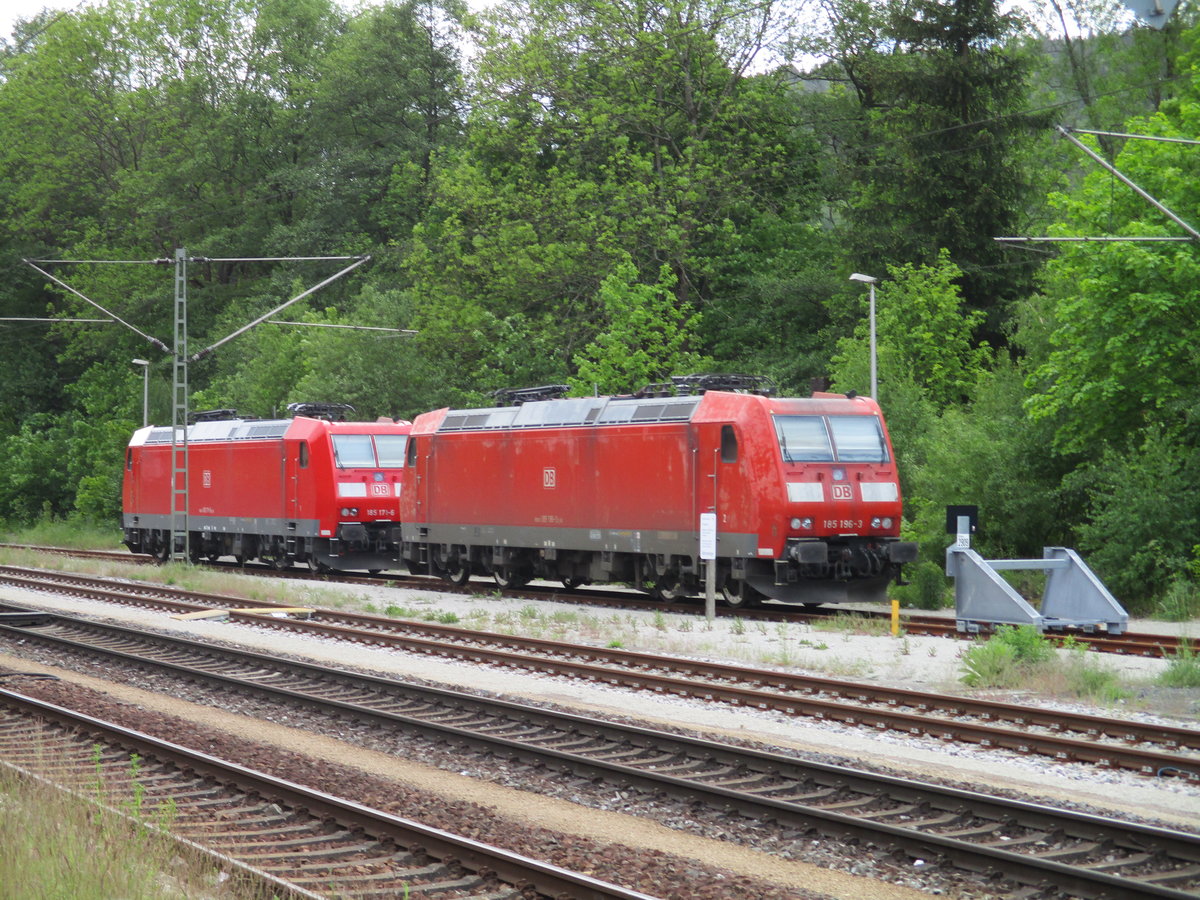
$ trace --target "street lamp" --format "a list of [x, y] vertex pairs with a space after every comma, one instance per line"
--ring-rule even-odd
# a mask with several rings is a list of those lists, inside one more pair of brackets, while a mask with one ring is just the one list
[[144, 375], [143, 406], [143, 427], [148, 426], [148, 377], [150, 362], [147, 360], [135, 358], [131, 362], [135, 365], [142, 367]]
[[877, 388], [876, 320], [875, 313], [875, 285], [879, 279], [875, 277], [859, 273], [855, 273], [850, 276], [851, 281], [866, 283], [869, 285], [869, 317], [870, 339], [870, 394], [873, 399], [878, 399]]

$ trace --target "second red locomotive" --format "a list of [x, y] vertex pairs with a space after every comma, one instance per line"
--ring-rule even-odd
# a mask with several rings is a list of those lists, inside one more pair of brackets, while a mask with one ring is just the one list
[[804, 604], [884, 599], [887, 585], [916, 554], [916, 544], [899, 540], [901, 501], [897, 464], [878, 405], [868, 398], [829, 394], [800, 399], [709, 389], [696, 395], [541, 400], [508, 407], [433, 411], [415, 418], [407, 451], [409, 486], [401, 501], [402, 555], [412, 571], [432, 571], [460, 583], [474, 573], [491, 575], [503, 586], [520, 584], [536, 577], [558, 579], [569, 586], [590, 582], [624, 582], [665, 598], [697, 593], [704, 581], [704, 563], [699, 559], [700, 515], [716, 513], [716, 583], [727, 605], [738, 607], [766, 598]]
[[[259, 559], [280, 567], [299, 561], [317, 570], [381, 570], [395, 566], [399, 550], [399, 505], [409, 423], [384, 420], [376, 423], [332, 421], [348, 407], [296, 404], [290, 419], [256, 420], [224, 417], [189, 425], [187, 437], [187, 546], [192, 559], [232, 556], [240, 561]], [[172, 505], [183, 506], [172, 490], [173, 476], [183, 486], [182, 464], [177, 477], [172, 427], [150, 427], [135, 432], [127, 449], [123, 495], [124, 543], [133, 551], [169, 558], [179, 550]]]

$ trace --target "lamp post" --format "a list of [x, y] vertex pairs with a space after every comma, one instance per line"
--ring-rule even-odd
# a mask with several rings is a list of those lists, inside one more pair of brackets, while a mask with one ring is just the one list
[[869, 321], [870, 343], [870, 394], [873, 399], [878, 400], [877, 383], [876, 321], [875, 310], [875, 285], [879, 279], [875, 277], [859, 273], [855, 273], [850, 276], [850, 280], [869, 284]]
[[148, 360], [136, 358], [131, 361], [134, 365], [142, 367], [144, 375], [143, 404], [143, 427], [148, 426], [148, 375], [150, 363]]

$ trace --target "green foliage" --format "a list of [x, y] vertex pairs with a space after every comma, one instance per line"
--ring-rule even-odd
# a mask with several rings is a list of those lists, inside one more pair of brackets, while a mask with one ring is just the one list
[[43, 515], [29, 524], [5, 532], [5, 541], [37, 545], [91, 549], [116, 549], [120, 547], [121, 532], [116, 521], [102, 524], [76, 516], [65, 518]]
[[962, 657], [962, 682], [972, 687], [1012, 688], [1021, 685], [1031, 672], [1052, 658], [1053, 648], [1049, 641], [1032, 626], [1012, 626], [1000, 625], [986, 642], [975, 642]]
[[1006, 252], [992, 237], [1016, 234], [1034, 200], [1026, 156], [1046, 120], [1030, 112], [1028, 75], [1035, 55], [1014, 41], [1023, 31], [1020, 19], [996, 2], [941, 0], [871, 4], [850, 0], [828, 2], [828, 32], [814, 29], [799, 49], [825, 54], [837, 64], [828, 75], [848, 86], [849, 96], [832, 91], [819, 99], [828, 110], [832, 159], [844, 188], [840, 201], [845, 236], [856, 246], [850, 257], [859, 271], [880, 271], [884, 262], [933, 264], [943, 248], [964, 265], [963, 288], [968, 307], [993, 310], [1019, 295], [1028, 273], [1001, 266]]
[[[559, 381], [576, 372], [575, 354], [605, 331], [609, 322], [600, 286], [628, 259], [638, 276], [620, 275], [625, 285], [660, 283], [664, 265], [671, 274], [676, 311], [702, 310], [721, 274], [747, 265], [746, 239], [755, 218], [779, 206], [791, 212], [802, 144], [787, 133], [790, 86], [780, 77], [745, 78], [746, 45], [736, 43], [772, 14], [771, 4], [734, 13], [721, 5], [671, 3], [634, 12], [615, 3], [586, 4], [541, 0], [529, 6], [498, 7], [484, 17], [478, 87], [466, 147], [434, 160], [431, 214], [416, 230], [406, 267], [426, 303], [418, 324], [432, 351], [444, 354], [444, 367], [459, 380], [497, 388], [530, 373], [530, 339], [541, 333], [540, 374]], [[498, 324], [514, 320], [523, 325], [507, 333]]]
[[1091, 654], [1085, 646], [1080, 646], [1067, 655], [1063, 665], [1063, 673], [1067, 694], [1105, 704], [1112, 704], [1132, 697], [1132, 691], [1121, 682], [1118, 674], [1113, 669], [1095, 660], [1099, 654]]
[[[880, 394], [886, 396], [889, 379], [911, 378], [925, 399], [939, 410], [961, 402], [972, 390], [992, 357], [986, 345], [975, 345], [972, 334], [984, 318], [982, 313], [964, 310], [956, 282], [962, 272], [943, 251], [934, 265], [888, 266], [889, 278], [876, 287], [876, 334]], [[840, 340], [832, 364], [833, 380], [838, 389], [869, 393], [869, 311], [864, 309], [851, 337]]]
[[1089, 517], [1079, 528], [1079, 547], [1091, 566], [1123, 605], [1134, 610], [1147, 610], [1151, 597], [1166, 590], [1176, 579], [1188, 573], [1193, 560], [1194, 536], [1200, 526], [1200, 470], [1195, 451], [1182, 445], [1172, 436], [1158, 429], [1143, 432], [1141, 445], [1122, 452], [1110, 447], [1096, 461], [1080, 468], [1066, 480], [1067, 487], [1079, 490], [1089, 498]]
[[667, 380], [671, 375], [701, 370], [704, 366], [698, 355], [686, 349], [697, 319], [687, 304], [678, 309], [671, 289], [677, 280], [665, 265], [655, 285], [638, 284], [635, 266], [628, 260], [619, 265], [600, 285], [599, 296], [607, 326], [574, 357], [579, 375], [568, 380], [575, 394], [587, 395], [595, 391], [604, 394], [629, 392], [649, 383]]
[[1194, 581], [1179, 576], [1169, 584], [1163, 594], [1156, 602], [1153, 613], [1154, 617], [1165, 621], [1184, 622], [1200, 617], [1200, 593]]
[[954, 600], [950, 582], [945, 573], [944, 566], [926, 557], [906, 566], [904, 572], [908, 584], [895, 586], [891, 590], [903, 607], [933, 610], [953, 606]]
[[1189, 640], [1181, 640], [1176, 652], [1169, 657], [1167, 669], [1158, 676], [1158, 683], [1168, 687], [1175, 687], [1188, 688], [1200, 687], [1200, 657], [1193, 648]]
[[1047, 422], [1031, 420], [1024, 408], [1023, 372], [1014, 364], [1003, 359], [975, 385], [969, 404], [948, 407], [939, 415], [910, 421], [896, 419], [887, 405], [894, 440], [907, 451], [901, 458], [908, 472], [905, 487], [912, 532], [921, 545], [921, 558], [941, 560], [950, 538], [945, 534], [945, 508], [950, 505], [974, 505], [979, 507], [979, 530], [973, 539], [977, 550], [990, 558], [1040, 557], [1044, 546], [1075, 545], [1066, 530], [1064, 510], [1073, 493], [1061, 484], [1067, 469], [1065, 461], [1045, 452], [1052, 430]]

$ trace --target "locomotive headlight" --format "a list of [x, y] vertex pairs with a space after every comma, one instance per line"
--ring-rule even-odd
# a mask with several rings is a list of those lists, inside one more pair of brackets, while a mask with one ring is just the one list
[[343, 507], [340, 512], [343, 517], [353, 517], [357, 516], [359, 512], [358, 508], [349, 508]]
[[875, 517], [872, 521], [872, 529], [882, 529], [886, 530], [891, 528], [893, 524], [893, 519], [890, 517]]
[[882, 527], [885, 529], [891, 529], [893, 525], [893, 521], [891, 517], [884, 517], [882, 520]]
[[807, 517], [803, 518], [795, 517], [790, 520], [790, 526], [792, 530], [810, 530], [812, 527], [812, 519]]

